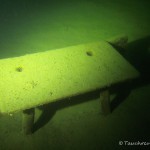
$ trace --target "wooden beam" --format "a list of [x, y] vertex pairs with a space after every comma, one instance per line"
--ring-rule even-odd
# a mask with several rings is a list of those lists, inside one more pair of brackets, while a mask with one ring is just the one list
[[105, 115], [107, 115], [111, 113], [110, 102], [110, 98], [109, 89], [104, 89], [106, 90], [101, 91], [100, 95], [100, 99], [101, 113]]
[[22, 124], [22, 128], [23, 132], [25, 135], [32, 134], [34, 122], [34, 119], [35, 109], [33, 108], [29, 109], [27, 109], [23, 111]]

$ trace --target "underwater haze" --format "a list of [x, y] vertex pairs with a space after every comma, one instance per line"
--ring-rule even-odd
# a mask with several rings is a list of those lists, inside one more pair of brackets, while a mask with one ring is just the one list
[[[22, 134], [22, 112], [17, 112], [13, 114], [5, 115], [0, 115], [0, 150], [61, 150], [121, 150], [126, 141], [130, 142], [147, 142], [147, 145], [135, 145], [140, 149], [150, 147], [150, 136], [149, 132], [150, 120], [150, 78], [150, 14], [150, 1], [146, 0], [79, 0], [26, 0], [22, 1], [18, 0], [0, 0], [0, 59], [23, 56], [23, 55], [47, 51], [74, 45], [102, 40], [106, 40], [113, 37], [124, 34], [128, 36], [129, 41], [125, 49], [121, 50], [116, 49], [141, 73], [141, 77], [129, 87], [123, 87], [125, 94], [120, 92], [120, 88], [114, 87], [111, 92], [111, 100], [115, 95], [113, 91], [119, 92], [119, 96], [112, 101], [113, 112], [107, 116], [100, 115], [99, 92], [95, 92], [71, 98], [73, 100], [69, 103], [64, 101], [50, 104], [36, 109], [35, 127], [35, 131], [32, 135], [26, 136]], [[134, 148], [130, 145], [125, 145], [129, 149]], [[124, 101], [119, 101], [120, 96]], [[122, 146], [119, 141], [123, 142]], [[127, 89], [131, 89], [130, 93]]]

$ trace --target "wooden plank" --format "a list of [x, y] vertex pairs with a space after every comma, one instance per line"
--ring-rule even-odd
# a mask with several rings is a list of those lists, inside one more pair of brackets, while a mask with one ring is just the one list
[[37, 106], [65, 98], [102, 88], [109, 86], [115, 83], [122, 82], [131, 79], [136, 78], [139, 74], [134, 67], [125, 60], [111, 45], [104, 41], [89, 43], [65, 48], [31, 54], [18, 57], [3, 59], [0, 60], [0, 113], [10, 113], [16, 111], [28, 109]]

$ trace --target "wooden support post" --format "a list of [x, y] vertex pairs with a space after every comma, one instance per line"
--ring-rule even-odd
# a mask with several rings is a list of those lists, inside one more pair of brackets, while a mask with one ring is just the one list
[[101, 113], [105, 115], [107, 115], [111, 113], [110, 102], [110, 100], [109, 89], [103, 89], [105, 90], [101, 91], [100, 95], [100, 99]]
[[27, 135], [30, 134], [32, 134], [33, 129], [34, 119], [35, 109], [33, 108], [29, 109], [23, 111], [22, 126], [23, 133]]

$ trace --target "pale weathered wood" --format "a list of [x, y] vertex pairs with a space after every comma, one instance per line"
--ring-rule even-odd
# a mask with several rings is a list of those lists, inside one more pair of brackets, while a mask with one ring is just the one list
[[32, 54], [27, 55], [13, 58], [3, 59], [0, 60], [0, 113], [10, 113], [16, 111], [23, 110], [41, 105], [63, 99], [69, 97], [81, 94], [99, 89], [102, 89], [111, 85], [138, 77], [139, 74], [137, 70], [128, 62], [107, 42], [103, 41], [98, 41], [100, 42], [96, 42], [74, 46]]

